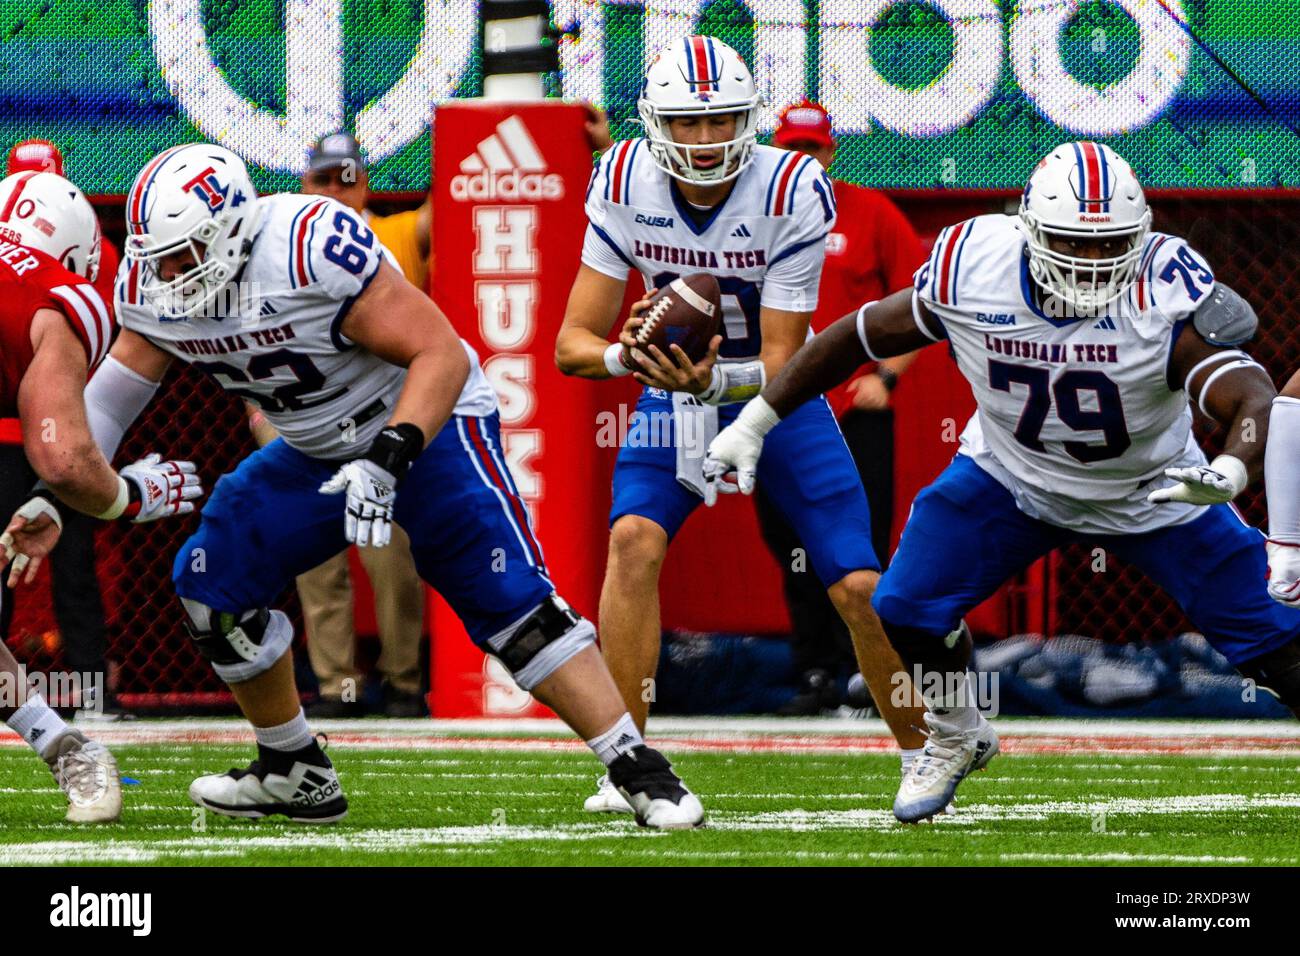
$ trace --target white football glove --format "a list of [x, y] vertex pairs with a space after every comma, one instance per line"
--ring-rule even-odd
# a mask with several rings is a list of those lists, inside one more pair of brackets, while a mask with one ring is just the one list
[[1229, 502], [1247, 486], [1247, 474], [1245, 466], [1238, 458], [1227, 455], [1220, 455], [1208, 466], [1197, 466], [1165, 469], [1165, 477], [1175, 480], [1177, 484], [1153, 491], [1146, 497], [1149, 502], [1182, 502], [1198, 505], [1209, 505]]
[[[722, 430], [709, 445], [703, 468], [705, 504], [711, 507], [715, 504], [719, 493], [736, 493], [751, 494], [755, 484], [756, 469], [766, 435], [780, 420], [766, 400], [759, 396], [747, 403], [733, 423]], [[732, 471], [737, 477], [734, 485], [725, 479]]]
[[139, 501], [130, 501], [120, 515], [135, 523], [143, 523], [177, 515], [192, 513], [195, 509], [194, 500], [202, 496], [203, 490], [195, 465], [192, 461], [162, 460], [159, 454], [154, 453], [123, 468], [120, 473], [121, 478], [135, 486], [139, 495]]
[[345, 537], [360, 547], [372, 546], [385, 547], [391, 539], [391, 527], [397, 482], [395, 476], [370, 459], [356, 459], [344, 465], [326, 482], [320, 486], [319, 493], [331, 495], [346, 491]]
[[1300, 609], [1300, 544], [1280, 542], [1269, 540], [1266, 545], [1268, 556], [1268, 594], [1277, 602], [1290, 607]]

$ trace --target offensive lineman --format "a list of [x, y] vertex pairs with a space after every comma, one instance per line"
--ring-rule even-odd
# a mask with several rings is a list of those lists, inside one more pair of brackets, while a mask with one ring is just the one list
[[470, 351], [437, 307], [386, 261], [382, 246], [357, 214], [326, 197], [284, 194], [259, 199], [239, 157], [220, 147], [198, 144], [169, 148], [144, 166], [127, 196], [127, 258], [119, 272], [115, 298], [123, 330], [87, 392], [102, 448], [109, 453], [149, 400], [173, 359], [195, 363], [233, 394], [258, 404], [280, 435], [220, 480], [195, 532], [176, 556], [173, 575], [196, 646], [230, 688], [256, 733], [258, 756], [247, 768], [197, 778], [188, 791], [194, 802], [223, 815], [255, 818], [277, 813], [299, 822], [330, 822], [344, 817], [348, 806], [333, 766], [309, 731], [293, 680], [290, 620], [268, 606], [296, 575], [355, 543], [363, 547], [388, 543], [393, 519], [407, 531], [420, 575], [443, 593], [481, 649], [500, 658], [516, 680], [565, 719], [603, 762], [645, 826], [676, 828], [698, 825], [703, 811], [658, 752], [645, 747], [595, 646], [595, 630], [556, 594], [501, 451], [495, 397]]
[[[671, 433], [671, 441], [641, 442], [629, 435], [618, 455], [613, 481], [609, 555], [600, 603], [603, 651], [638, 727], [644, 730], [660, 646], [658, 579], [668, 544], [704, 496], [703, 453], [712, 429], [731, 420], [804, 342], [817, 301], [826, 237], [835, 219], [834, 192], [822, 167], [810, 156], [755, 144], [760, 99], [749, 71], [735, 50], [708, 36], [688, 36], [664, 49], [649, 66], [638, 107], [647, 137], [618, 143], [604, 154], [588, 185], [588, 222], [581, 265], [556, 342], [556, 363], [563, 373], [597, 380], [632, 374], [645, 386], [634, 417], [653, 435]], [[810, 561], [852, 634], [861, 672], [908, 760], [922, 746], [921, 708], [892, 705], [890, 678], [901, 670], [869, 602], [881, 568], [871, 545], [868, 505], [855, 467], [827, 404], [821, 398], [800, 409], [773, 437], [776, 444], [760, 465], [761, 480], [808, 548]], [[696, 271], [715, 274], [722, 293], [724, 334], [714, 339], [708, 356], [694, 365], [675, 344], [671, 357], [652, 347], [652, 360], [634, 370], [627, 355], [649, 300], [638, 302], [615, 344], [606, 341], [619, 313], [629, 267], [641, 273], [648, 291]], [[627, 807], [605, 777], [585, 807], [594, 812], [627, 812]]]
[[[978, 401], [954, 461], [916, 500], [895, 557], [873, 599], [891, 641], [910, 670], [919, 668], [931, 735], [897, 794], [894, 815], [908, 823], [941, 811], [978, 759], [983, 718], [969, 700], [964, 678], [971, 644], [961, 618], [1009, 577], [1055, 547], [1080, 539], [1103, 546], [1153, 577], [1240, 672], [1272, 690], [1300, 716], [1300, 614], [1271, 603], [1260, 586], [1266, 568], [1262, 537], [1228, 504], [1261, 470], [1273, 386], [1265, 370], [1237, 348], [1255, 334], [1255, 313], [1178, 237], [1149, 231], [1150, 214], [1140, 185], [1127, 163], [1106, 146], [1083, 141], [1060, 146], [1038, 165], [1024, 191], [1018, 216], [985, 215], [945, 228], [912, 288], [846, 315], [812, 341], [711, 446], [707, 471], [715, 481], [734, 468], [742, 492], [750, 488], [765, 434], [808, 399], [841, 381], [865, 360], [893, 356], [945, 339]], [[1208, 464], [1192, 433], [1191, 402], [1227, 429], [1225, 452]]]
[[[28, 171], [14, 174], [0, 183], [0, 416], [21, 418], [24, 453], [42, 483], [18, 511], [1, 537], [0, 568], [13, 557], [10, 584], [33, 580], [41, 558], [27, 558], [22, 551], [53, 544], [62, 521], [55, 500], [103, 520], [126, 517], [137, 522], [191, 512], [201, 491], [192, 462], [161, 462], [155, 455], [115, 473], [97, 448], [88, 424], [83, 394], [87, 377], [108, 351], [112, 333], [111, 314], [95, 288], [101, 235], [93, 209], [77, 187], [56, 173]], [[27, 681], [24, 671], [0, 639], [0, 717], [45, 760], [70, 801], [66, 818], [72, 822], [109, 822], [119, 818], [122, 803], [119, 776], [112, 753], [67, 725]]]

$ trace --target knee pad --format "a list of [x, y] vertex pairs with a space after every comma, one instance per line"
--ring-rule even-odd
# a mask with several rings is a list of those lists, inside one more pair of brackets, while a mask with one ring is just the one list
[[973, 638], [966, 623], [963, 619], [955, 630], [946, 635], [938, 634], [912, 627], [892, 623], [883, 619], [881, 623], [892, 645], [907, 668], [921, 667], [923, 671], [957, 672], [966, 670], [973, 648]]
[[595, 643], [595, 630], [593, 625], [574, 611], [554, 592], [522, 620], [487, 640], [489, 651], [501, 660], [521, 688], [530, 691], [583, 649]]
[[1300, 716], [1300, 641], [1294, 640], [1286, 645], [1239, 664], [1238, 671], [1272, 693], [1299, 718]]
[[187, 629], [199, 652], [213, 667], [218, 676], [228, 684], [244, 682], [270, 669], [291, 646], [293, 634], [292, 624], [283, 612], [263, 608], [239, 613], [217, 611], [199, 602], [181, 598], [187, 614]]

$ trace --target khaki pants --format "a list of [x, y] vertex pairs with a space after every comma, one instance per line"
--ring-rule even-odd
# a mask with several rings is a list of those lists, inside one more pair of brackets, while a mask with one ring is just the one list
[[[382, 651], [376, 667], [395, 688], [407, 694], [420, 691], [419, 646], [423, 624], [424, 590], [411, 556], [409, 537], [394, 524], [391, 543], [385, 548], [362, 548], [358, 551], [374, 592], [376, 619]], [[355, 666], [354, 605], [347, 550], [296, 578], [305, 621], [309, 659], [320, 684], [322, 697], [360, 699], [359, 676]]]

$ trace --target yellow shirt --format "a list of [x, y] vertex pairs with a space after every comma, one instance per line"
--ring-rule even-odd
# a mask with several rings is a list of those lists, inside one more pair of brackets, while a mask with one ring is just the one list
[[418, 219], [418, 210], [411, 210], [384, 217], [370, 216], [367, 223], [374, 231], [383, 245], [391, 251], [399, 263], [407, 280], [420, 289], [427, 291], [428, 262], [421, 256], [417, 239]]

